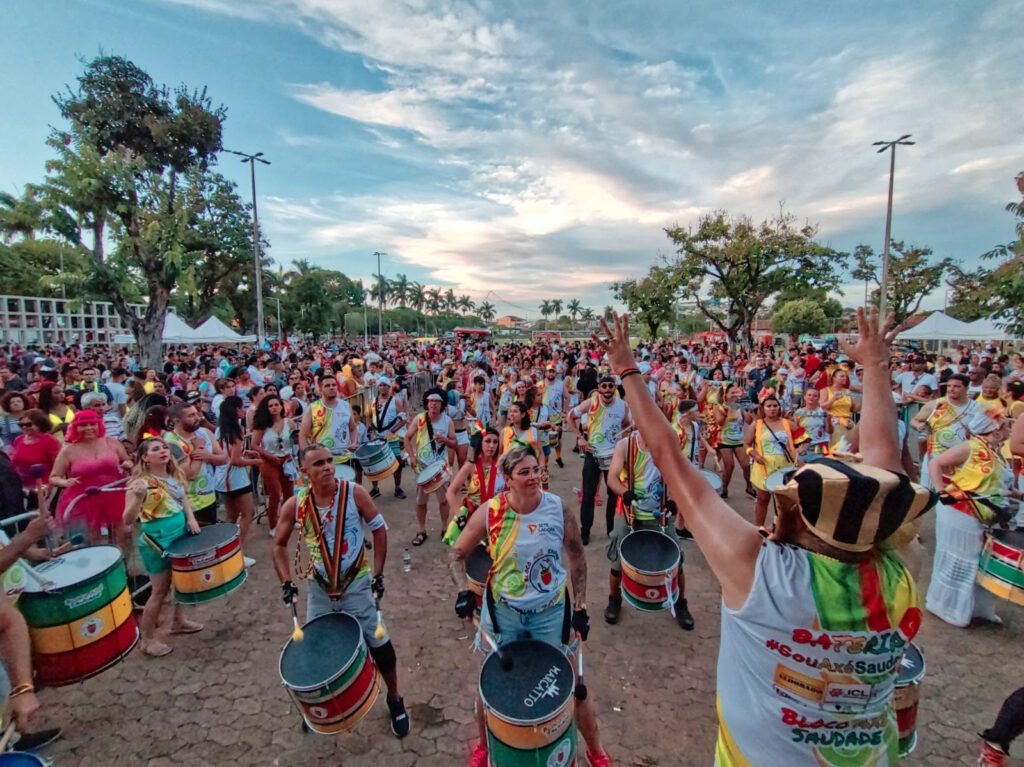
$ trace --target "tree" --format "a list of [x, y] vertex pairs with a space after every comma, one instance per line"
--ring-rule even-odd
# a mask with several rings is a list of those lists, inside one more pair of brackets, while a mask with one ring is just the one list
[[993, 311], [992, 303], [995, 287], [995, 281], [992, 277], [992, 270], [980, 266], [971, 271], [966, 271], [959, 265], [952, 265], [946, 285], [950, 288], [949, 300], [946, 313], [955, 318], [967, 322], [990, 316]]
[[824, 333], [828, 326], [828, 319], [821, 305], [812, 299], [799, 299], [788, 301], [779, 305], [772, 314], [771, 325], [773, 332], [788, 334], [795, 337], [805, 334], [820, 335]]
[[477, 310], [481, 318], [486, 322], [488, 322], [494, 319], [496, 313], [494, 305], [485, 300], [486, 301], [481, 302]]
[[991, 315], [1011, 334], [1019, 337], [1024, 335], [1024, 173], [1019, 173], [1015, 179], [1017, 189], [1023, 199], [1019, 202], [1010, 202], [1004, 208], [1016, 217], [1015, 231], [1017, 238], [1014, 242], [1004, 245], [999, 245], [983, 255], [984, 259], [990, 260], [1003, 259], [1003, 262], [987, 273], [987, 281], [992, 289], [990, 305]]
[[614, 309], [611, 305], [606, 305], [602, 312], [602, 318], [609, 322], [613, 319]]
[[544, 299], [539, 306], [539, 310], [546, 323], [548, 316], [550, 316], [552, 312], [552, 305], [550, 300]]
[[569, 312], [571, 321], [574, 327], [577, 316], [580, 314], [581, 308], [581, 302], [577, 299], [573, 299], [568, 302], [567, 311]]
[[[917, 311], [924, 298], [942, 284], [943, 275], [954, 264], [950, 258], [944, 258], [931, 263], [932, 249], [925, 247], [907, 247], [903, 241], [890, 240], [890, 252], [889, 281], [887, 288], [887, 307], [895, 314], [897, 322], [902, 322]], [[854, 250], [854, 259], [857, 265], [857, 273], [874, 282], [877, 287], [871, 294], [871, 303], [878, 306], [880, 293], [880, 279], [878, 275], [880, 259], [876, 258], [870, 246], [860, 245]]]
[[457, 307], [457, 299], [453, 290], [450, 288], [445, 290], [443, 297], [443, 308], [447, 311], [454, 311]]
[[[67, 131], [54, 130], [48, 142], [58, 156], [47, 164], [47, 181], [43, 188], [47, 207], [77, 222], [77, 231], [69, 236], [74, 244], [87, 242], [90, 288], [107, 297], [136, 338], [144, 365], [157, 365], [161, 360], [161, 334], [171, 293], [180, 277], [197, 255], [187, 249], [186, 239], [195, 222], [190, 197], [182, 193], [188, 174], [204, 172], [220, 150], [224, 107], [214, 107], [204, 91], [189, 91], [182, 86], [172, 92], [155, 84], [145, 72], [124, 58], [101, 56], [89, 63], [78, 80], [78, 88], [53, 97], [61, 115], [71, 123]], [[147, 300], [142, 317], [126, 302], [126, 285], [133, 285]]]
[[410, 284], [406, 275], [402, 274], [397, 274], [394, 280], [390, 281], [390, 294], [401, 307], [405, 307], [408, 300], [408, 296]]
[[563, 305], [563, 301], [560, 299], [555, 299], [551, 301], [551, 308], [553, 316], [557, 320], [562, 310]]
[[426, 291], [426, 304], [428, 311], [437, 316], [443, 308], [441, 291], [437, 288], [431, 288]]
[[792, 283], [799, 282], [810, 287], [831, 289], [838, 285], [840, 270], [845, 264], [847, 255], [815, 242], [816, 227], [809, 225], [797, 228], [793, 215], [781, 214], [756, 226], [748, 217], [729, 218], [725, 212], [719, 211], [701, 217], [696, 230], [676, 227], [665, 230], [676, 249], [677, 258], [671, 265], [674, 280], [691, 296], [700, 311], [734, 343], [742, 341], [747, 348], [753, 348], [752, 325], [759, 312], [770, 298]]
[[414, 282], [409, 285], [407, 292], [407, 299], [410, 306], [418, 312], [422, 312], [426, 302], [426, 298], [423, 285]]
[[632, 318], [647, 326], [650, 339], [655, 339], [659, 326], [670, 322], [673, 316], [677, 285], [669, 269], [655, 266], [651, 268], [649, 274], [640, 281], [632, 280], [613, 284], [612, 288], [616, 298], [625, 303]]
[[457, 302], [457, 306], [460, 311], [467, 314], [476, 308], [474, 303], [468, 295], [463, 295], [458, 297]]
[[587, 327], [593, 320], [595, 315], [592, 309], [588, 307], [583, 307], [580, 313], [581, 318]]
[[819, 305], [828, 319], [839, 319], [843, 313], [843, 306], [839, 301], [828, 296], [828, 289], [810, 286], [801, 281], [796, 281], [784, 287], [777, 295], [774, 302], [777, 307], [792, 301], [803, 300], [809, 300]]

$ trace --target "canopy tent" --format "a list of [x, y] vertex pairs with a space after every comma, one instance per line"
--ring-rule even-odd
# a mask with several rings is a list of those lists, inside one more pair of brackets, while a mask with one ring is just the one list
[[[168, 312], [165, 317], [164, 325], [161, 339], [164, 344], [190, 344], [201, 343], [202, 339], [198, 338], [197, 331], [192, 328], [174, 313]], [[135, 337], [130, 334], [114, 335], [112, 341], [116, 344], [135, 344]]]
[[935, 311], [921, 322], [913, 327], [898, 334], [896, 340], [935, 340], [958, 339], [969, 339], [974, 338], [970, 325], [947, 315], [940, 311]]
[[256, 335], [241, 335], [214, 316], [211, 315], [208, 319], [199, 325], [195, 331], [200, 342], [211, 343], [250, 343], [258, 340]]
[[998, 327], [991, 318], [982, 318], [968, 324], [972, 332], [971, 339], [982, 341], [1015, 341], [1015, 337], [1004, 329]]

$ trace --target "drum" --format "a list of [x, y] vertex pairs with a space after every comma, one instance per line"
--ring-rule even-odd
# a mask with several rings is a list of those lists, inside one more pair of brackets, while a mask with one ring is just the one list
[[399, 467], [398, 461], [391, 448], [385, 440], [373, 440], [360, 447], [354, 454], [355, 459], [358, 460], [366, 477], [372, 481], [378, 481], [392, 475]]
[[172, 580], [176, 601], [181, 604], [196, 604], [212, 600], [225, 595], [239, 587], [246, 580], [246, 572], [240, 547], [239, 526], [229, 523], [218, 523], [201, 528], [200, 534], [183, 536], [172, 543], [165, 549], [165, 556], [169, 558], [172, 570]]
[[334, 466], [334, 475], [337, 480], [354, 481], [356, 476], [356, 471], [349, 463], [336, 463]]
[[424, 493], [429, 494], [439, 489], [450, 477], [450, 470], [447, 463], [444, 459], [439, 459], [431, 464], [417, 475], [417, 483]]
[[0, 767], [51, 767], [51, 762], [45, 761], [31, 752], [7, 752], [0, 755]]
[[466, 567], [468, 587], [476, 595], [477, 611], [482, 609], [484, 590], [492, 562], [486, 546], [481, 544], [470, 553], [466, 560]]
[[512, 669], [504, 670], [496, 653], [491, 653], [484, 662], [480, 674], [479, 693], [483, 703], [487, 733], [489, 764], [493, 767], [539, 767], [576, 765], [576, 728], [574, 722], [574, 671], [566, 656], [556, 648], [537, 640], [522, 640], [503, 645], [502, 652], [512, 660]]
[[1019, 605], [1024, 605], [1024, 532], [996, 529], [989, 529], [985, 535], [985, 542], [979, 563], [977, 581], [985, 590]]
[[594, 456], [598, 466], [601, 471], [609, 471], [611, 460], [613, 456], [613, 452], [606, 455], [599, 455], [595, 453]]
[[666, 534], [656, 530], [637, 530], [626, 535], [620, 543], [620, 558], [622, 574], [622, 589], [624, 599], [635, 608], [645, 611], [658, 611], [668, 609], [678, 598], [678, 570], [681, 558], [677, 543]]
[[721, 493], [723, 486], [723, 481], [719, 475], [712, 471], [704, 469], [698, 469], [708, 482], [716, 493]]
[[899, 742], [899, 754], [902, 759], [908, 756], [917, 745], [916, 722], [919, 699], [919, 684], [925, 673], [925, 661], [920, 649], [911, 642], [904, 647], [904, 656], [898, 669], [894, 693], [894, 708], [896, 712]]
[[133, 614], [126, 573], [120, 549], [112, 544], [76, 549], [35, 567], [36, 574], [53, 583], [44, 592], [34, 578], [26, 579], [18, 605], [29, 627], [35, 671], [40, 681], [52, 686], [65, 685], [88, 678], [111, 666], [130, 652], [139, 638], [139, 630]]
[[788, 480], [790, 475], [795, 471], [794, 467], [787, 467], [773, 472], [766, 477], [765, 484], [767, 492], [773, 492], [783, 486]]
[[346, 613], [333, 612], [314, 618], [303, 626], [304, 639], [299, 643], [290, 638], [280, 654], [279, 671], [282, 681], [299, 708], [303, 718], [310, 729], [321, 734], [333, 734], [352, 730], [374, 704], [379, 691], [380, 679], [357, 620]]

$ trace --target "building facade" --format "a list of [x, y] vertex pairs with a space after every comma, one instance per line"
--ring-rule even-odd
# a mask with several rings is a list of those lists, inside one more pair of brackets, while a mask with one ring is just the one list
[[[61, 345], [80, 344], [87, 345], [112, 343], [115, 335], [130, 333], [111, 302], [76, 299], [0, 295], [0, 340], [3, 344], [38, 345], [57, 344]], [[140, 314], [145, 311], [145, 305], [131, 304]]]

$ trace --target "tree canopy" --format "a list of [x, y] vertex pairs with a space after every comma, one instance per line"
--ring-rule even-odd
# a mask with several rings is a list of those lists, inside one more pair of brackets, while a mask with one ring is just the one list
[[[890, 261], [887, 291], [887, 305], [889, 310], [895, 313], [896, 321], [900, 322], [916, 312], [925, 297], [940, 286], [944, 275], [954, 264], [948, 257], [932, 261], [932, 250], [927, 247], [909, 247], [902, 241], [892, 240], [890, 244]], [[857, 245], [853, 255], [856, 267], [853, 273], [856, 278], [874, 282], [877, 288], [871, 292], [871, 303], [878, 306], [880, 296], [880, 270], [881, 260], [869, 245]]]
[[646, 326], [649, 338], [654, 339], [660, 326], [672, 321], [677, 283], [670, 270], [662, 267], [653, 267], [648, 275], [639, 280], [632, 280], [614, 283], [613, 288], [615, 297], [625, 303], [630, 315], [637, 321], [637, 326], [641, 325]]

